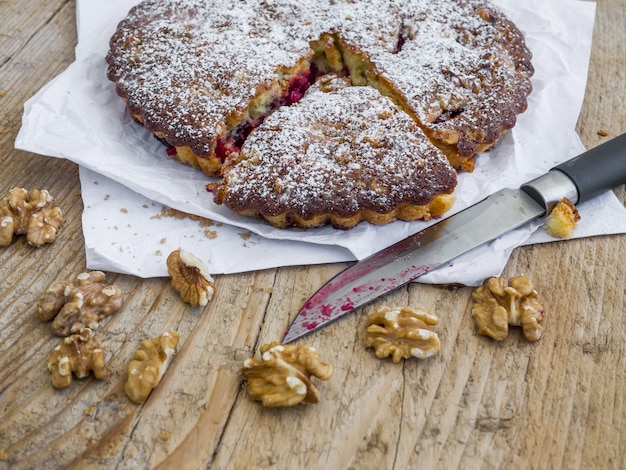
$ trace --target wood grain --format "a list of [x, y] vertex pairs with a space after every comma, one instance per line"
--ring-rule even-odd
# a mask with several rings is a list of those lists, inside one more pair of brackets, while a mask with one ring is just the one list
[[[125, 295], [123, 309], [103, 322], [98, 334], [107, 351], [108, 379], [76, 379], [69, 389], [53, 390], [46, 367], [50, 351], [59, 341], [36, 315], [36, 300], [51, 283], [65, 280], [85, 270], [84, 241], [81, 228], [82, 205], [77, 167], [72, 163], [15, 150], [13, 144], [20, 126], [24, 102], [73, 61], [76, 39], [74, 0], [4, 0], [0, 2], [3, 20], [0, 49], [0, 194], [15, 186], [49, 189], [63, 209], [66, 221], [55, 244], [37, 249], [29, 247], [22, 238], [0, 252], [0, 469], [55, 468], [121, 468], [235, 469], [524, 468], [624, 468], [626, 464], [626, 293], [626, 237], [608, 236], [515, 249], [503, 275], [531, 275], [547, 309], [545, 338], [529, 345], [517, 330], [500, 344], [477, 335], [470, 314], [470, 288], [411, 285], [384, 298], [386, 304], [422, 306], [440, 314], [441, 354], [427, 361], [408, 361], [398, 364], [379, 360], [363, 347], [364, 315], [353, 315], [306, 340], [336, 367], [332, 379], [319, 384], [322, 396], [319, 405], [267, 410], [247, 397], [238, 372], [244, 359], [256, 353], [260, 345], [278, 339], [299, 307], [321, 284], [346, 265], [300, 266], [217, 277], [217, 295], [204, 310], [183, 305], [166, 279], [140, 279], [108, 272], [107, 281], [120, 287]], [[621, 0], [599, 0], [588, 83], [577, 129], [585, 145], [590, 148], [626, 131], [626, 3]], [[123, 392], [125, 366], [139, 342], [170, 329], [181, 333], [179, 350], [160, 385], [143, 405], [132, 405]], [[626, 199], [623, 185], [615, 191], [623, 203]]]

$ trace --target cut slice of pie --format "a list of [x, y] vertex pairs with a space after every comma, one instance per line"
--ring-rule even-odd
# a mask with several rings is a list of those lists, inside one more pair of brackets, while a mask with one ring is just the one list
[[410, 117], [396, 106], [391, 99], [382, 95], [372, 87], [352, 86], [347, 79], [326, 75], [312, 85], [298, 104], [279, 108], [267, 117], [244, 142], [240, 152], [231, 154], [224, 163], [221, 180], [212, 186], [215, 202], [226, 206], [237, 214], [263, 218], [276, 227], [317, 227], [329, 223], [338, 228], [349, 229], [362, 220], [377, 224], [384, 224], [398, 219], [406, 221], [439, 217], [452, 206], [455, 198], [451, 194], [456, 184], [456, 173], [442, 152], [433, 145]]

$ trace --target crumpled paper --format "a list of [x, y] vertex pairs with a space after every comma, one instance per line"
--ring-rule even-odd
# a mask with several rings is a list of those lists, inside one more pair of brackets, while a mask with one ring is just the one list
[[[166, 275], [163, 255], [181, 245], [203, 259], [214, 273], [230, 273], [278, 266], [352, 260], [363, 258], [435, 222], [395, 222], [381, 227], [363, 223], [348, 232], [326, 227], [309, 230], [273, 228], [261, 220], [235, 216], [227, 208], [215, 205], [204, 187], [211, 178], [166, 156], [164, 148], [154, 137], [129, 117], [111, 82], [107, 81], [105, 57], [109, 38], [135, 0], [99, 2], [77, 1], [78, 38], [75, 62], [25, 104], [23, 124], [15, 144], [16, 148], [73, 161], [81, 165], [81, 181], [85, 210], [83, 223], [89, 267], [147, 277]], [[527, 112], [519, 116], [517, 126], [502, 139], [497, 148], [478, 157], [475, 172], [459, 174], [455, 205], [448, 216], [504, 187], [516, 187], [585, 150], [574, 130], [584, 95], [596, 4], [571, 0], [529, 0], [521, 5], [513, 0], [494, 1], [525, 33], [536, 70]], [[442, 267], [420, 278], [420, 282], [477, 284], [489, 275], [499, 275], [515, 246], [552, 240], [541, 236], [540, 223], [532, 223], [454, 260], [450, 267]], [[579, 207], [581, 219], [575, 237], [626, 232], [626, 211], [611, 191]], [[154, 211], [140, 210], [145, 207], [163, 206], [210, 219], [220, 230], [216, 237], [202, 229], [198, 235], [198, 221], [169, 217], [155, 217]], [[131, 228], [133, 236], [120, 232], [122, 227]], [[132, 208], [132, 223], [127, 220]]]

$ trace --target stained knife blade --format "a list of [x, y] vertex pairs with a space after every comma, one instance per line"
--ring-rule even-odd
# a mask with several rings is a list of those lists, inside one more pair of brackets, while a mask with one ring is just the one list
[[294, 318], [284, 336], [282, 342], [288, 343], [319, 329], [364, 305], [414, 280], [423, 275], [449, 263], [459, 256], [529, 222], [546, 216], [562, 198], [566, 198], [576, 205], [626, 182], [626, 133], [611, 140], [555, 167], [545, 174], [526, 183], [517, 189], [502, 189], [479, 202], [366, 258], [349, 267], [327, 282], [307, 301]]

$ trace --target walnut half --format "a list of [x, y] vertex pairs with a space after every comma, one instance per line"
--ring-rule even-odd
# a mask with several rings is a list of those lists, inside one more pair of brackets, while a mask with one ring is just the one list
[[472, 315], [480, 334], [488, 336], [496, 340], [503, 340], [508, 334], [509, 325], [522, 327], [525, 338], [532, 342], [539, 340], [543, 332], [542, 324], [544, 309], [538, 300], [538, 294], [529, 278], [525, 276], [517, 276], [511, 278], [507, 287], [503, 278], [499, 277], [492, 277], [485, 280], [472, 294], [473, 303], [472, 310]]
[[158, 337], [143, 341], [140, 346], [135, 352], [132, 359], [127, 366], [127, 381], [125, 385], [125, 392], [131, 401], [138, 404], [146, 400], [153, 389], [157, 386], [168, 367], [175, 353], [179, 340], [179, 333], [174, 331], [164, 333]]
[[79, 274], [73, 281], [65, 281], [53, 284], [38, 301], [37, 310], [39, 317], [45, 321], [52, 320], [52, 328], [55, 335], [66, 336], [78, 331], [84, 327], [96, 329], [100, 320], [106, 316], [118, 310], [122, 304], [122, 293], [115, 285], [104, 286], [105, 273], [99, 271], [92, 271]]
[[407, 359], [413, 357], [422, 359], [430, 357], [437, 353], [440, 349], [440, 343], [438, 335], [430, 330], [430, 326], [438, 323], [438, 318], [433, 314], [423, 309], [415, 309], [411, 307], [393, 308], [385, 306], [379, 306], [367, 316], [367, 327], [365, 346], [374, 348], [376, 356], [381, 359], [391, 356], [393, 362], [398, 363], [402, 358]]
[[107, 372], [105, 364], [105, 354], [99, 343], [92, 335], [92, 330], [88, 328], [81, 328], [78, 332], [70, 336], [64, 338], [61, 342], [52, 352], [49, 359], [48, 368], [52, 375], [52, 384], [55, 388], [60, 389], [69, 387], [72, 381], [72, 373], [78, 378], [87, 377], [91, 371], [97, 379], [102, 380], [106, 378]]
[[213, 280], [206, 267], [200, 260], [191, 254], [179, 248], [171, 253], [167, 259], [167, 268], [172, 281], [172, 285], [180, 295], [183, 301], [193, 306], [206, 306], [213, 296], [215, 288]]
[[23, 188], [16, 187], [10, 190], [8, 196], [0, 200], [0, 246], [9, 246], [13, 240], [13, 236], [25, 234], [30, 245], [37, 247], [54, 242], [59, 228], [63, 222], [61, 209], [54, 205], [54, 200], [47, 190], [41, 190], [35, 189], [30, 192]]
[[284, 407], [296, 405], [300, 403], [311, 404], [318, 403], [320, 395], [319, 391], [310, 380], [312, 375], [322, 380], [327, 380], [332, 376], [333, 370], [332, 365], [321, 361], [316, 350], [306, 345], [299, 346], [285, 345], [274, 342], [261, 347], [261, 360], [251, 358], [245, 361], [242, 370], [242, 374], [246, 380], [248, 392], [251, 398], [262, 402], [263, 406], [270, 407]]

